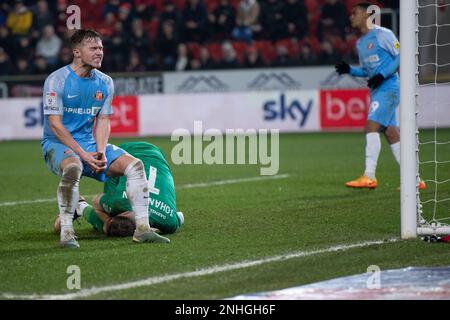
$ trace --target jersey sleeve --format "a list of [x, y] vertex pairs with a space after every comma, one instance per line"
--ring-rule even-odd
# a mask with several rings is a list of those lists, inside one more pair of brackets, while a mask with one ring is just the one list
[[383, 30], [377, 33], [377, 39], [381, 48], [382, 48], [391, 54], [394, 58], [398, 56], [400, 54], [399, 49], [400, 49], [400, 45], [398, 40], [391, 30]]
[[366, 72], [364, 68], [360, 67], [357, 67], [351, 66], [350, 71], [350, 75], [356, 77], [368, 77], [368, 73]]
[[114, 84], [112, 78], [108, 76], [106, 79], [107, 92], [107, 96], [103, 105], [100, 112], [101, 115], [109, 115], [113, 114], [112, 102], [114, 95]]
[[377, 33], [377, 37], [380, 47], [387, 51], [393, 58], [387, 66], [380, 70], [380, 73], [386, 78], [397, 72], [400, 65], [400, 54], [399, 50], [400, 46], [399, 42], [391, 30], [384, 30]]
[[57, 73], [52, 74], [45, 80], [43, 92], [43, 109], [44, 115], [63, 115], [63, 102], [64, 86], [65, 78]]

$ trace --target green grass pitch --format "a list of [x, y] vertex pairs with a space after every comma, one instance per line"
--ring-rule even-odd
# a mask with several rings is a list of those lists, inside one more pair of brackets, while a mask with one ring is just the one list
[[[172, 241], [170, 245], [133, 244], [131, 238], [113, 239], [97, 233], [83, 220], [75, 226], [81, 247], [78, 251], [58, 248], [59, 236], [52, 233], [52, 225], [57, 212], [56, 201], [11, 204], [11, 202], [55, 198], [58, 179], [48, 171], [42, 159], [39, 141], [0, 142], [0, 293], [29, 294], [60, 294], [77, 292], [66, 287], [68, 265], [80, 266], [82, 289], [97, 288], [166, 275], [174, 275], [222, 265], [268, 258], [279, 255], [327, 248], [339, 245], [400, 237], [399, 169], [388, 146], [384, 140], [378, 168], [379, 187], [374, 191], [345, 189], [344, 183], [363, 173], [365, 136], [361, 133], [322, 133], [318, 134], [287, 134], [280, 137], [280, 174], [289, 175], [284, 178], [210, 186], [205, 188], [180, 188], [177, 192], [177, 206], [185, 215], [186, 223], [181, 231], [169, 236]], [[378, 265], [382, 270], [412, 266], [441, 266], [450, 264], [449, 243], [430, 244], [418, 239], [319, 254], [267, 263], [251, 267], [174, 280], [132, 289], [108, 291], [86, 297], [90, 299], [220, 299], [244, 293], [280, 289], [365, 272], [370, 265]], [[206, 182], [258, 177], [260, 165], [172, 165], [176, 186]], [[81, 194], [91, 196], [101, 191], [102, 184], [84, 177], [80, 185]], [[160, 146], [170, 163], [170, 151], [175, 143], [168, 138], [127, 139], [145, 140]], [[438, 145], [438, 161], [450, 160], [450, 150], [447, 145]], [[434, 156], [434, 145], [425, 145], [420, 160], [431, 160]], [[424, 179], [434, 179], [434, 164], [424, 166], [421, 174]], [[449, 165], [442, 164], [438, 168], [438, 179], [449, 179]], [[448, 183], [439, 186], [438, 198], [450, 198], [450, 187]], [[449, 202], [440, 202], [436, 211], [449, 215]], [[437, 135], [441, 141], [450, 141], [450, 130], [440, 130]], [[434, 131], [425, 131], [420, 135], [423, 141], [433, 140]], [[435, 198], [433, 185], [422, 196], [428, 199]], [[431, 203], [425, 208], [428, 213], [434, 211]], [[112, 143], [118, 144], [125, 139], [112, 139]]]

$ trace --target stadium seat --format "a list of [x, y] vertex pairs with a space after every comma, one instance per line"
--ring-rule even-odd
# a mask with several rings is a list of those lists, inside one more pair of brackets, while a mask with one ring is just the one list
[[233, 41], [232, 44], [233, 47], [236, 52], [237, 56], [237, 58], [241, 63], [244, 61], [247, 47], [247, 45], [245, 42], [237, 41]]
[[186, 44], [191, 54], [194, 59], [199, 59], [200, 57], [200, 45], [198, 43], [194, 42], [190, 42]]
[[259, 40], [254, 42], [254, 44], [261, 54], [266, 63], [270, 63], [274, 61], [275, 61], [276, 57], [277, 57], [276, 50], [271, 41], [267, 40]]
[[276, 48], [279, 46], [283, 46], [287, 48], [289, 56], [292, 58], [295, 57], [297, 57], [299, 53], [299, 46], [297, 41], [293, 39], [281, 39], [276, 42], [275, 47]]
[[221, 48], [221, 44], [219, 43], [211, 42], [213, 43], [208, 43], [206, 46], [210, 54], [212, 60], [216, 61], [214, 62], [218, 62], [220, 61], [222, 57]]

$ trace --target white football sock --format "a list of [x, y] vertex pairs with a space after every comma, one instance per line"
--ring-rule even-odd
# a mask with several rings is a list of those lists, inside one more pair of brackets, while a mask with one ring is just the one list
[[380, 137], [379, 133], [375, 132], [370, 133], [366, 134], [366, 160], [365, 173], [370, 179], [374, 179], [375, 177], [376, 170], [378, 158], [381, 150], [381, 144]]
[[401, 155], [400, 146], [400, 142], [396, 142], [398, 143], [391, 144], [390, 146], [393, 154], [395, 158], [399, 165], [400, 165], [400, 153]]
[[79, 216], [82, 216], [83, 214], [84, 209], [89, 206], [91, 206], [85, 201], [79, 201], [77, 207], [77, 212]]
[[64, 168], [60, 182], [57, 191], [57, 196], [59, 208], [59, 214], [61, 222], [61, 237], [65, 236], [68, 231], [73, 231], [73, 223], [72, 225], [74, 211], [76, 209], [79, 197], [79, 183], [82, 172], [82, 168], [77, 164], [71, 163]]
[[143, 231], [150, 229], [148, 213], [149, 199], [148, 183], [145, 174], [143, 163], [138, 158], [129, 164], [126, 169], [124, 173], [127, 179], [126, 188], [126, 193], [129, 200], [131, 204], [133, 211], [135, 215], [136, 225], [136, 229], [138, 232]]

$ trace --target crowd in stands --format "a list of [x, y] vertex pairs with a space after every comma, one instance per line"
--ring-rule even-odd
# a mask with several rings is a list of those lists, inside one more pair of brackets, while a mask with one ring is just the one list
[[[17, 75], [46, 74], [71, 62], [72, 56], [69, 39], [74, 30], [68, 30], [66, 23], [69, 14], [65, 12], [69, 5], [76, 4], [81, 8], [81, 27], [94, 29], [102, 33], [105, 55], [102, 70], [106, 72], [137, 72], [163, 70], [168, 71], [245, 68], [302, 66], [326, 64], [333, 64], [342, 59], [353, 60], [357, 59], [354, 47], [357, 36], [350, 26], [348, 17], [353, 5], [361, 0], [74, 0], [41, 0], [36, 1], [12, 0], [0, 2], [0, 75]], [[371, 1], [381, 6], [398, 7], [398, 0]]]

